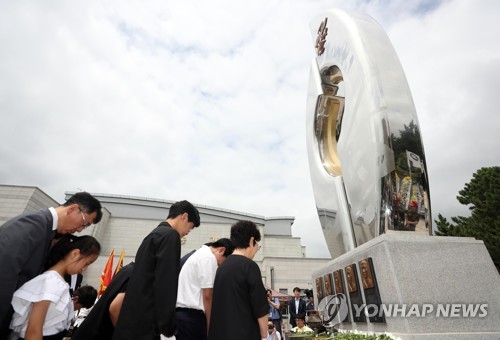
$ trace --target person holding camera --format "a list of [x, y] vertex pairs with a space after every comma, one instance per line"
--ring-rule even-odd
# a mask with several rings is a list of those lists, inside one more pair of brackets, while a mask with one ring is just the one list
[[[267, 340], [282, 340], [280, 332], [276, 330], [276, 327], [272, 319], [269, 319], [268, 324], [268, 331]], [[278, 321], [279, 323], [279, 320]]]
[[269, 319], [271, 319], [276, 326], [277, 331], [280, 333], [282, 332], [281, 327], [281, 316], [279, 311], [280, 305], [279, 299], [275, 298], [273, 299], [272, 295], [272, 291], [271, 289], [267, 289], [267, 296], [269, 307]]

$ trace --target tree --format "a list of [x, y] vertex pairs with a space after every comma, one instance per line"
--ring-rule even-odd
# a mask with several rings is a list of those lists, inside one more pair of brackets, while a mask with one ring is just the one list
[[[393, 132], [391, 135], [393, 151], [396, 156], [402, 155], [404, 156], [404, 160], [403, 164], [407, 163], [406, 160], [406, 150], [410, 151], [416, 154], [420, 157], [423, 157], [424, 153], [419, 130], [418, 125], [412, 120], [408, 125], [404, 125], [404, 129], [399, 131], [399, 132], [396, 136]], [[407, 168], [407, 165], [402, 165], [406, 168]]]
[[435, 235], [442, 236], [452, 236], [473, 237], [483, 241], [497, 268], [500, 268], [500, 167], [483, 167], [473, 174], [472, 180], [465, 185], [464, 189], [460, 190], [457, 199], [462, 205], [468, 205], [471, 212], [471, 217], [456, 216], [451, 218], [452, 223], [448, 222], [441, 214], [438, 214], [438, 220], [435, 221], [438, 229]]
[[[407, 151], [411, 152], [417, 155], [421, 160], [425, 160], [424, 152], [418, 125], [412, 120], [408, 125], [404, 125], [404, 128], [396, 133], [391, 133], [391, 142], [395, 159], [396, 170], [405, 176], [411, 175], [414, 180], [417, 180], [422, 178], [422, 168], [418, 167], [410, 169], [408, 160]], [[428, 179], [423, 179], [426, 183]]]

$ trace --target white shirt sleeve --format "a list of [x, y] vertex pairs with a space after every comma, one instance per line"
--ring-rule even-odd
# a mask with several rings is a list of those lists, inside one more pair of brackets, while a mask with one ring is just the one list
[[53, 335], [69, 328], [71, 320], [73, 316], [73, 304], [69, 292], [69, 286], [60, 275], [53, 271], [47, 271], [27, 282], [15, 292], [12, 300], [12, 304], [14, 311], [10, 327], [20, 337], [24, 338], [28, 323], [32, 305], [34, 303], [42, 301], [51, 301], [48, 309], [43, 327], [43, 335]]
[[217, 269], [217, 262], [215, 256], [211, 256], [209, 257], [205, 257], [199, 260], [197, 265], [200, 287], [203, 288], [213, 288], [216, 273]]

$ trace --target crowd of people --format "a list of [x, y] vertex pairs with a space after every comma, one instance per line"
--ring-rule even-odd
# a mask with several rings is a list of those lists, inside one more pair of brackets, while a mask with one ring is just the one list
[[[253, 260], [260, 247], [261, 235], [257, 226], [252, 221], [239, 221], [230, 228], [230, 239], [224, 238], [208, 243], [180, 259], [181, 238], [200, 225], [200, 216], [197, 208], [187, 201], [180, 201], [171, 205], [167, 218], [145, 237], [140, 246], [134, 261], [121, 269], [95, 304], [97, 293], [94, 287], [86, 286], [75, 289], [74, 284], [84, 270], [98, 258], [101, 248], [99, 242], [92, 236], [77, 237], [72, 234], [100, 221], [102, 215], [100, 202], [85, 191], [72, 196], [61, 206], [24, 214], [13, 218], [0, 227], [0, 340], [62, 339], [66, 336], [76, 340], [111, 339], [117, 340], [158, 339], [198, 340], [245, 339], [284, 339], [279, 300], [263, 284], [259, 267]], [[304, 316], [311, 305], [300, 298], [300, 290], [297, 286], [288, 307], [293, 332], [313, 331], [304, 324]], [[68, 333], [76, 309], [92, 307], [90, 312], [79, 326]]]

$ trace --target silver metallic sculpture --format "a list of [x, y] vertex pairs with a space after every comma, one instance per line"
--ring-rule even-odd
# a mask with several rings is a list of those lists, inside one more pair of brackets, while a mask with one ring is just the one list
[[307, 140], [311, 178], [319, 217], [332, 259], [384, 233], [402, 231], [432, 235], [429, 189], [425, 158], [417, 116], [409, 88], [401, 64], [384, 30], [370, 17], [358, 13], [335, 9], [329, 11], [311, 22], [311, 28], [315, 42], [316, 56], [311, 65], [307, 107]]

